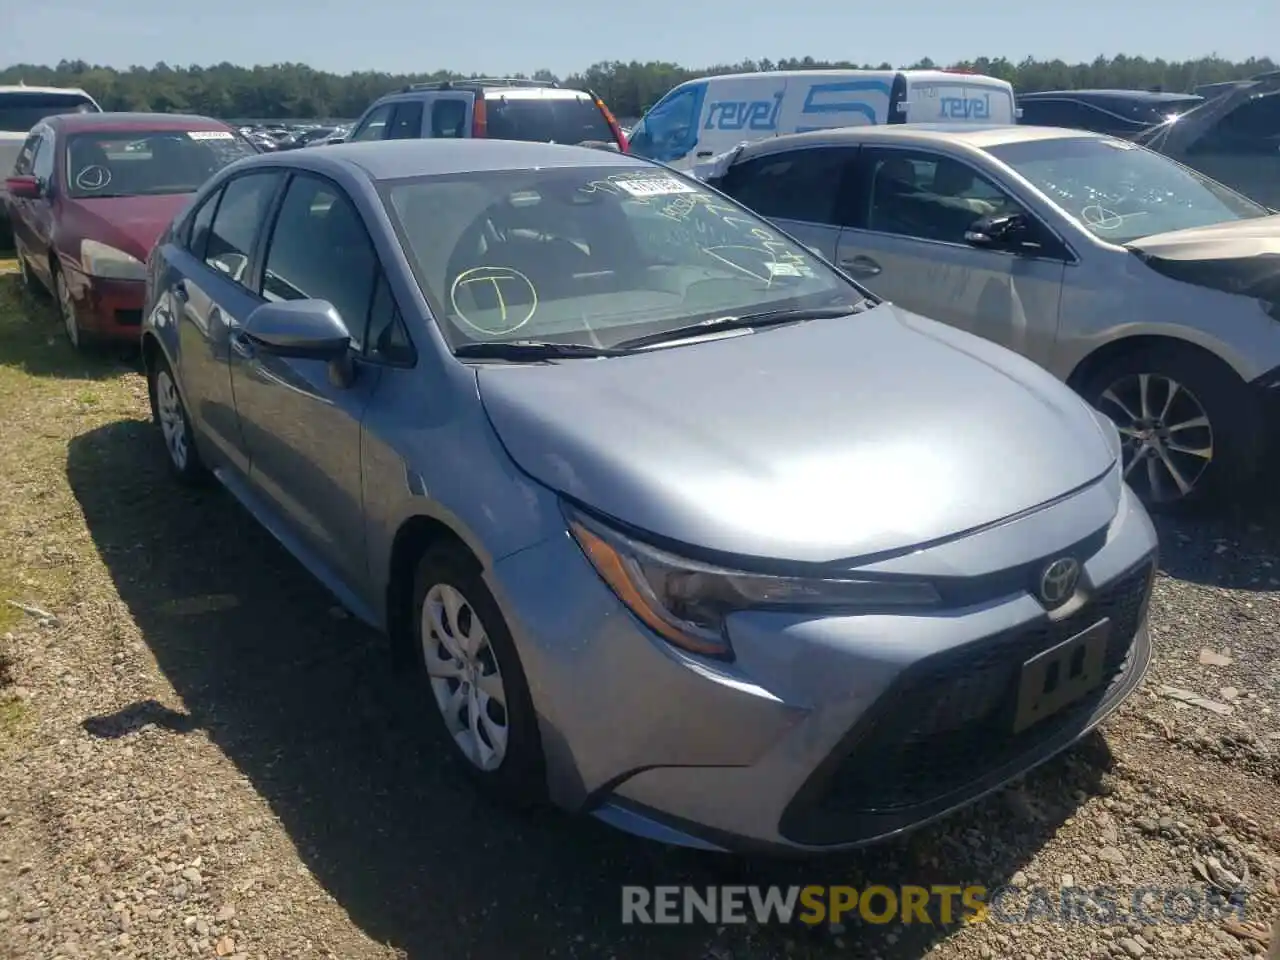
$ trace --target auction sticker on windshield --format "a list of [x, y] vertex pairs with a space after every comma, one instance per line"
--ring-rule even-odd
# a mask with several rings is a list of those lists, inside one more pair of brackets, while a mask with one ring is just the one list
[[615, 181], [616, 185], [633, 196], [643, 198], [678, 194], [697, 193], [693, 187], [670, 177], [653, 177], [640, 179], [620, 179]]
[[188, 131], [187, 134], [190, 139], [195, 140], [230, 140], [234, 139], [233, 135], [227, 131]]

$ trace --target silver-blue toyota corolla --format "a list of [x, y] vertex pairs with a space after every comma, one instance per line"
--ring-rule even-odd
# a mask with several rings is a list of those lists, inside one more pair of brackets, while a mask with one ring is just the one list
[[481, 783], [514, 800], [546, 799], [653, 839], [717, 849], [837, 849], [896, 834], [971, 801], [1079, 739], [1136, 688], [1151, 657], [1145, 619], [1157, 548], [1152, 525], [1119, 476], [1117, 432], [1049, 373], [1003, 348], [880, 302], [761, 219], [715, 192], [642, 159], [584, 148], [483, 140], [371, 142], [251, 158], [219, 172], [151, 254], [143, 344], [155, 417], [179, 479], [216, 478], [354, 613], [387, 632], [423, 666], [423, 686], [458, 757]]

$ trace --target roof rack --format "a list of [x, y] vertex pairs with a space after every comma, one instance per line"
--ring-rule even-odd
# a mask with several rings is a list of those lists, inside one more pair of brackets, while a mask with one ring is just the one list
[[434, 81], [409, 84], [402, 88], [401, 92], [408, 92], [420, 90], [442, 90], [471, 85], [476, 86], [497, 86], [558, 88], [558, 81], [547, 81], [519, 78], [502, 78], [487, 77], [483, 78], [462, 78], [455, 80]]

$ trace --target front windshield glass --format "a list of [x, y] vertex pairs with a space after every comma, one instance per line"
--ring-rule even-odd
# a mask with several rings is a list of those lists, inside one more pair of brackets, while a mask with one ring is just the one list
[[140, 130], [72, 134], [67, 138], [67, 192], [74, 198], [112, 197], [190, 193], [196, 191], [213, 173], [232, 162], [258, 153], [247, 141], [227, 131]]
[[1128, 142], [1107, 138], [1058, 138], [1002, 144], [985, 150], [1014, 169], [1099, 238], [1121, 245], [1144, 236], [1269, 215], [1268, 209], [1163, 156]]
[[623, 341], [714, 318], [778, 310], [852, 307], [864, 298], [860, 290], [754, 215], [696, 184], [660, 168], [607, 166], [475, 173], [394, 181], [383, 186], [383, 198], [426, 298], [451, 345], [510, 340], [536, 340], [610, 347]]

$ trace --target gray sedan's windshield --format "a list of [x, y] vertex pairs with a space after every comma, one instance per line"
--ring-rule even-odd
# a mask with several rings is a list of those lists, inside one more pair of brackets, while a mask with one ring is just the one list
[[452, 345], [515, 339], [575, 343], [603, 347], [707, 318], [784, 309], [854, 306], [863, 298], [859, 290], [757, 217], [706, 189], [659, 168], [601, 167], [477, 173], [396, 181], [383, 187], [385, 202], [424, 294]]
[[1098, 237], [1117, 245], [1156, 234], [1269, 215], [1268, 210], [1223, 186], [1156, 153], [1124, 141], [1107, 138], [1062, 138], [1002, 144], [986, 150], [1027, 179]]

